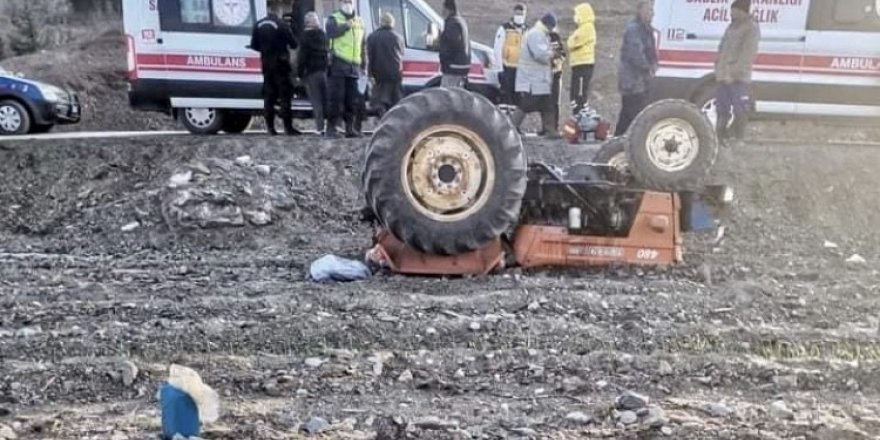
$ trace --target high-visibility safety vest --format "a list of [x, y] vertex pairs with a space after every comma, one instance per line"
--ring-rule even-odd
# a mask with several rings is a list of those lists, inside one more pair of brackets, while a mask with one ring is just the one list
[[503, 64], [508, 67], [517, 67], [519, 61], [523, 36], [524, 32], [524, 28], [509, 23], [504, 25], [505, 33], [505, 40], [503, 48]]
[[[362, 19], [356, 16], [352, 21], [352, 27], [345, 33], [337, 38], [331, 39], [331, 48], [333, 55], [350, 64], [359, 65], [362, 63], [362, 59], [363, 41], [365, 33]], [[338, 25], [343, 25], [347, 23], [348, 19], [340, 10], [331, 15]]]

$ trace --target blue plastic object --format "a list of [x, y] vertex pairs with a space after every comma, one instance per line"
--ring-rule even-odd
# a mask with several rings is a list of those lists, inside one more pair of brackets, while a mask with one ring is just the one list
[[699, 198], [694, 198], [690, 207], [690, 221], [689, 223], [691, 231], [700, 232], [711, 230], [715, 227], [715, 220], [711, 211], [705, 202]]
[[372, 274], [368, 267], [363, 263], [359, 261], [345, 259], [331, 255], [327, 255], [312, 263], [310, 270], [310, 274], [313, 280], [318, 282], [335, 281], [339, 281], [344, 282], [365, 280], [369, 278]]
[[200, 421], [198, 408], [194, 400], [186, 393], [177, 388], [166, 383], [160, 389], [160, 403], [162, 427], [163, 436], [165, 440], [170, 440], [177, 434], [187, 437], [198, 437], [200, 434]]

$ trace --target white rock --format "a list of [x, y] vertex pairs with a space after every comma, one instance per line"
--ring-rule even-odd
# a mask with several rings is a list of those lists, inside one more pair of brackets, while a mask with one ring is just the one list
[[847, 259], [845, 263], [856, 265], [862, 265], [867, 264], [867, 260], [863, 257], [857, 254], [854, 254], [854, 255]]
[[25, 327], [20, 329], [15, 332], [15, 336], [21, 338], [28, 338], [36, 336], [42, 333], [42, 328], [38, 326], [34, 327]]
[[589, 415], [583, 412], [578, 411], [570, 413], [565, 416], [565, 420], [574, 424], [579, 425], [586, 425], [592, 422], [592, 416]]
[[271, 223], [272, 219], [271, 214], [263, 211], [245, 211], [244, 214], [247, 219], [255, 226], [265, 226]]
[[469, 326], [470, 330], [475, 331], [479, 331], [481, 328], [481, 326], [479, 322], [473, 321]]
[[435, 335], [437, 334], [437, 330], [433, 327], [428, 327], [427, 329], [426, 327], [425, 333], [428, 335]]
[[135, 363], [131, 361], [125, 361], [120, 364], [121, 380], [125, 386], [131, 386], [135, 381], [139, 373], [139, 370]]
[[837, 249], [840, 247], [836, 243], [826, 240], [824, 243], [824, 248], [829, 249]]
[[121, 227], [121, 231], [126, 233], [134, 231], [140, 227], [140, 223], [136, 221], [127, 224]]
[[454, 377], [458, 379], [464, 378], [466, 374], [464, 370], [460, 368], [454, 373]]
[[412, 382], [413, 378], [413, 373], [409, 370], [408, 369], [403, 372], [402, 372], [398, 378], [398, 381], [402, 383], [407, 383]]
[[669, 376], [673, 374], [674, 372], [673, 368], [669, 362], [665, 361], [660, 361], [659, 365], [658, 366], [658, 373], [662, 376]]
[[632, 411], [621, 411], [618, 416], [619, 421], [625, 425], [630, 425], [635, 423], [638, 421], [638, 417], [636, 413]]
[[11, 427], [4, 425], [0, 425], [0, 440], [15, 440], [18, 438], [16, 434]]
[[238, 165], [245, 166], [251, 166], [255, 163], [254, 162], [251, 156], [247, 155], [244, 155], [239, 157], [235, 159], [235, 161]]
[[726, 418], [730, 416], [733, 412], [729, 407], [722, 403], [718, 402], [707, 405], [706, 412], [711, 416], [717, 418]]
[[258, 165], [254, 167], [256, 168], [255, 169], [260, 175], [265, 176], [269, 176], [271, 173], [271, 167], [267, 165]]
[[169, 180], [168, 186], [171, 188], [176, 188], [187, 185], [192, 181], [193, 175], [192, 171], [188, 170], [183, 172], [177, 173], [171, 176]]
[[314, 358], [307, 358], [304, 362], [305, 366], [309, 367], [310, 368], [317, 368], [321, 366], [324, 362], [325, 361], [321, 359], [312, 357]]
[[789, 408], [783, 400], [779, 400], [771, 403], [769, 407], [769, 411], [771, 416], [775, 418], [780, 419], [793, 420], [795, 416], [794, 412]]

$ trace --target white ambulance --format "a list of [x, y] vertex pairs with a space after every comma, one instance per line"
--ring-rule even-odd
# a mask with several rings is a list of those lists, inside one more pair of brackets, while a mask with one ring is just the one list
[[[254, 23], [266, 15], [266, 0], [123, 0], [124, 27], [127, 40], [127, 54], [130, 104], [137, 109], [166, 112], [179, 119], [189, 131], [196, 134], [239, 133], [247, 129], [255, 115], [260, 114], [263, 106], [261, 97], [262, 79], [259, 54], [247, 48]], [[387, 11], [397, 17], [397, 30], [404, 36], [406, 47], [403, 64], [405, 94], [440, 83], [440, 66], [438, 53], [428, 45], [442, 28], [443, 20], [424, 0], [355, 0], [358, 13], [363, 17], [368, 34], [378, 27], [380, 16]], [[492, 47], [472, 43], [473, 62], [470, 74], [470, 88], [493, 99], [497, 99], [499, 65], [495, 62]], [[299, 21], [306, 11], [313, 10], [325, 18], [333, 12], [335, 4], [333, 0], [298, 0], [302, 5]], [[308, 117], [312, 109], [303, 90], [299, 89], [291, 105], [297, 117]]]
[[[880, 115], [880, 0], [752, 0], [752, 13], [761, 26], [762, 37], [753, 77], [753, 99], [757, 116], [844, 118], [850, 120], [876, 120]], [[652, 99], [683, 98], [702, 106], [714, 122], [714, 86], [713, 67], [721, 37], [730, 21], [731, 0], [655, 0], [655, 23], [660, 65], [652, 95]]]

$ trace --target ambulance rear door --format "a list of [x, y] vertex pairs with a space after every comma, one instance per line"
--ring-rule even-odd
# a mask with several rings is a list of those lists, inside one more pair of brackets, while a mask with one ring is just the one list
[[804, 67], [804, 77], [805, 89], [799, 113], [806, 115], [833, 116], [852, 118], [880, 118], [880, 0], [827, 0], [822, 2], [814, 1], [808, 26]]
[[165, 76], [171, 89], [172, 107], [258, 108], [262, 106], [260, 99], [262, 79], [259, 55], [248, 48], [255, 22], [266, 15], [266, 0], [157, 0], [160, 20], [157, 43], [165, 54]]

